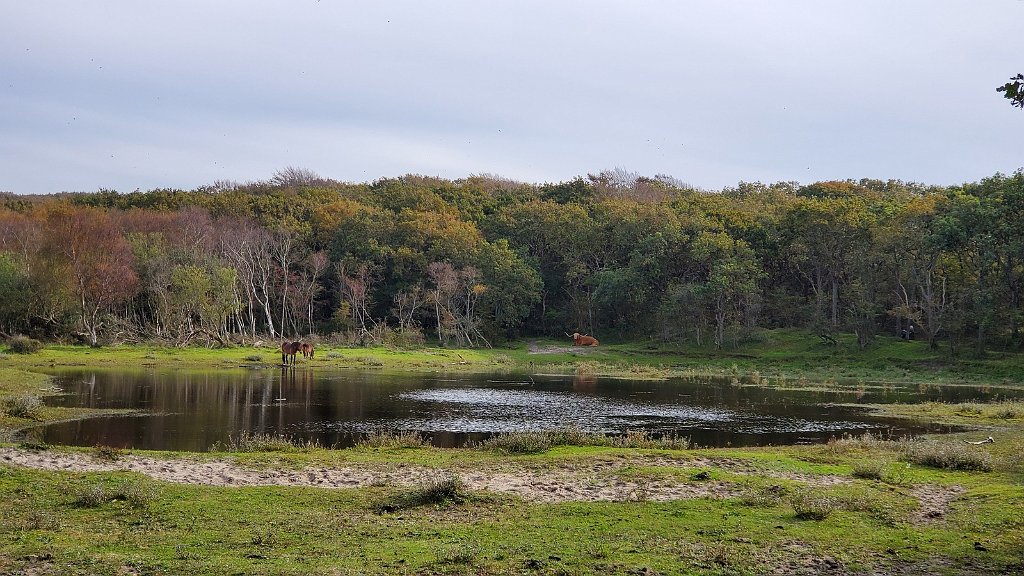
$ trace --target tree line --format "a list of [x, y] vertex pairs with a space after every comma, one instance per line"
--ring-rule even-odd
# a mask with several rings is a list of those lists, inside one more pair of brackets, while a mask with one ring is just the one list
[[716, 191], [699, 190], [667, 176], [649, 178], [617, 170], [557, 183], [529, 184], [486, 175], [454, 180], [411, 175], [365, 183], [339, 182], [291, 167], [260, 183], [220, 182], [193, 190], [109, 191], [33, 197], [0, 196], [0, 333], [64, 340], [223, 344], [317, 334], [355, 343], [432, 342], [458, 346], [486, 346], [516, 337], [591, 333], [606, 339], [654, 338], [720, 347], [734, 346], [758, 328], [799, 327], [822, 333], [853, 332], [863, 348], [880, 334], [898, 334], [910, 327], [933, 346], [946, 345], [951, 353], [1020, 348], [1024, 274], [1024, 170], [958, 186], [927, 186], [894, 180], [746, 183]]

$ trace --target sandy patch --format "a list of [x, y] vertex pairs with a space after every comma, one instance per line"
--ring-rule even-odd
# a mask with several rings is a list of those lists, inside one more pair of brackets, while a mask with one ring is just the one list
[[957, 486], [916, 485], [910, 492], [918, 501], [920, 505], [911, 517], [911, 522], [915, 524], [925, 524], [944, 520], [950, 504], [966, 491], [965, 487]]
[[[739, 496], [743, 490], [734, 483], [696, 476], [704, 469], [724, 469], [734, 473], [801, 481], [813, 485], [829, 485], [850, 481], [842, 477], [776, 473], [767, 473], [739, 460], [677, 459], [662, 457], [626, 457], [606, 460], [589, 460], [546, 467], [524, 468], [511, 463], [498, 468], [456, 472], [468, 489], [516, 495], [530, 501], [550, 503], [573, 501], [625, 501], [638, 500], [661, 501], [704, 497], [723, 498]], [[351, 467], [308, 467], [302, 470], [284, 469], [252, 469], [237, 465], [231, 458], [211, 459], [157, 458], [128, 454], [111, 463], [86, 454], [55, 451], [32, 451], [15, 448], [2, 448], [0, 452], [0, 463], [40, 469], [69, 472], [132, 471], [166, 482], [220, 486], [288, 486], [338, 488], [353, 488], [377, 485], [411, 486], [419, 485], [451, 472], [404, 464]], [[644, 474], [635, 472], [637, 467], [651, 467], [668, 473], [646, 479]]]
[[[717, 470], [740, 476], [796, 481], [807, 485], [824, 487], [850, 483], [850, 477], [834, 475], [816, 475], [764, 469], [742, 459], [672, 458], [661, 456], [639, 456], [571, 461], [550, 465], [522, 466], [511, 460], [489, 469], [447, 471], [405, 464], [328, 467], [314, 466], [301, 469], [253, 469], [238, 465], [231, 457], [214, 459], [158, 458], [128, 454], [113, 462], [101, 460], [88, 454], [56, 451], [34, 451], [15, 448], [0, 448], [0, 463], [38, 469], [67, 472], [131, 471], [165, 482], [219, 486], [287, 486], [333, 488], [354, 488], [379, 485], [416, 486], [449, 474], [457, 474], [469, 490], [516, 495], [532, 502], [554, 503], [576, 501], [666, 501], [697, 498], [727, 498], [742, 496], [745, 489], [734, 481], [723, 481], [701, 472]], [[960, 486], [919, 485], [910, 490], [920, 505], [909, 520], [916, 525], [943, 520], [951, 502], [966, 491]], [[646, 474], [639, 469], [655, 469], [658, 474]]]

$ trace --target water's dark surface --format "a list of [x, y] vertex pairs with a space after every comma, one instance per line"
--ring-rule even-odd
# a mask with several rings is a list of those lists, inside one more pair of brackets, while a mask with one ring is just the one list
[[314, 439], [327, 446], [346, 446], [371, 429], [422, 431], [437, 446], [457, 446], [504, 431], [548, 429], [573, 426], [589, 431], [618, 434], [631, 430], [687, 436], [700, 446], [739, 446], [819, 442], [848, 433], [873, 432], [898, 436], [945, 430], [870, 416], [858, 408], [832, 405], [838, 403], [867, 403], [993, 400], [1022, 392], [983, 387], [863, 386], [841, 391], [821, 391], [805, 384], [792, 389], [733, 385], [726, 380], [682, 379], [658, 382], [564, 376], [519, 376], [391, 374], [299, 368], [295, 369], [182, 371], [158, 370], [65, 370], [54, 372], [67, 395], [47, 399], [51, 405], [146, 409], [148, 415], [98, 418], [46, 426], [42, 438], [49, 443], [89, 446], [99, 444], [129, 448], [203, 451], [242, 432], [285, 434], [301, 439]]

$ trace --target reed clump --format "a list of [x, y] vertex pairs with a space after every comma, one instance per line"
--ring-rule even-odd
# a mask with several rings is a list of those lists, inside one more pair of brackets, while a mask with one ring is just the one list
[[504, 432], [478, 443], [479, 448], [507, 454], [533, 454], [542, 452], [556, 446], [592, 446], [626, 448], [683, 450], [691, 448], [690, 438], [671, 434], [656, 436], [644, 431], [628, 431], [623, 435], [609, 435], [597, 432], [588, 432], [575, 427], [569, 427], [553, 430]]
[[254, 433], [243, 431], [237, 435], [229, 435], [227, 442], [218, 441], [210, 447], [210, 452], [306, 452], [323, 448], [316, 440], [302, 440], [287, 435], [262, 433]]
[[392, 449], [411, 448], [416, 448], [425, 446], [429, 443], [420, 432], [412, 431], [372, 430], [357, 442], [356, 446], [362, 448]]

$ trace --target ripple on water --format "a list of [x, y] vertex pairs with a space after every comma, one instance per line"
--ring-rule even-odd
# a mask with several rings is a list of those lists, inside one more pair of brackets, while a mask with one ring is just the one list
[[498, 433], [512, 431], [541, 431], [571, 426], [588, 432], [617, 433], [640, 429], [659, 433], [713, 428], [747, 434], [757, 434], [777, 432], [823, 432], [867, 428], [871, 425], [849, 421], [829, 421], [767, 415], [716, 408], [681, 404], [655, 404], [589, 396], [554, 391], [468, 388], [440, 388], [408, 391], [396, 395], [396, 399], [413, 403], [411, 414], [403, 418], [320, 423], [327, 429], [362, 432], [382, 427], [386, 428], [432, 432]]

